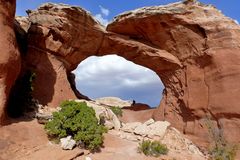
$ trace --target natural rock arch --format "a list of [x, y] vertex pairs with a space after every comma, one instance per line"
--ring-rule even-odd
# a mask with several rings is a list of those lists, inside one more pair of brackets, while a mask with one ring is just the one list
[[[29, 66], [35, 71], [38, 76], [36, 80], [35, 93], [40, 102], [52, 106], [57, 106], [63, 99], [75, 97], [67, 83], [67, 74], [74, 70], [81, 61], [90, 56], [93, 55], [101, 56], [116, 53], [120, 56], [125, 58], [128, 60], [151, 69], [157, 73], [159, 73], [180, 67], [181, 65], [177, 58], [166, 51], [153, 47], [137, 41], [132, 40], [127, 36], [119, 35], [115, 33], [108, 32], [85, 11], [80, 8], [72, 7], [65, 5], [46, 4], [37, 9], [39, 10], [29, 12], [29, 20], [32, 24], [28, 30], [29, 48], [27, 60], [27, 66]], [[46, 89], [52, 88], [51, 80], [56, 88], [53, 89], [56, 94], [49, 93], [53, 96], [52, 99], [46, 93], [44, 84], [50, 84]], [[62, 94], [58, 95], [60, 92], [70, 94], [62, 96]], [[44, 71], [50, 73], [41, 73]], [[47, 74], [50, 77], [46, 77]]]
[[240, 27], [232, 20], [224, 16], [212, 6], [203, 5], [198, 2], [186, 2], [182, 3], [176, 3], [165, 6], [143, 8], [128, 12], [119, 16], [105, 29], [91, 17], [89, 13], [80, 8], [65, 5], [47, 4], [41, 6], [35, 11], [29, 11], [29, 19], [19, 20], [22, 23], [28, 34], [28, 53], [26, 58], [24, 59], [27, 67], [36, 72], [37, 76], [34, 95], [42, 103], [51, 106], [56, 106], [64, 99], [76, 98], [67, 79], [67, 75], [84, 59], [92, 55], [105, 55], [115, 53], [135, 63], [151, 69], [157, 73], [165, 85], [165, 90], [160, 106], [153, 116], [155, 119], [171, 121], [172, 125], [189, 135], [194, 135], [198, 143], [206, 140], [207, 132], [204, 128], [203, 120], [207, 113], [211, 115], [213, 121], [226, 130], [231, 130], [231, 136], [227, 135], [230, 132], [224, 132], [229, 140], [235, 141], [239, 141], [238, 136], [240, 123], [239, 119], [240, 109], [238, 100], [240, 99], [240, 84], [238, 82], [240, 78], [240, 43], [239, 39], [240, 35]]

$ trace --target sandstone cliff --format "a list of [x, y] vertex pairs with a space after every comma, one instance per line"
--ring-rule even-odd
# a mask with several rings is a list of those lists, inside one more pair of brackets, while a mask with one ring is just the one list
[[0, 48], [1, 52], [0, 61], [0, 125], [4, 123], [4, 119], [6, 118], [6, 107], [8, 99], [9, 94], [12, 87], [20, 71], [20, 53], [19, 53], [15, 35], [14, 30], [14, 20], [16, 3], [15, 0], [0, 0], [0, 36], [1, 34], [0, 41]]

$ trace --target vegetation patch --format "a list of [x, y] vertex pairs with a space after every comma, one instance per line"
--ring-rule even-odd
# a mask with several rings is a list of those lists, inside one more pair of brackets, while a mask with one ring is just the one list
[[122, 115], [123, 113], [121, 108], [119, 107], [113, 106], [110, 108], [114, 114], [118, 117], [122, 117]]
[[147, 156], [151, 156], [158, 157], [161, 155], [166, 155], [168, 152], [169, 151], [166, 145], [162, 144], [158, 141], [155, 141], [145, 140], [140, 143], [139, 144], [138, 151], [141, 153], [143, 153]]
[[209, 151], [210, 155], [210, 159], [213, 160], [234, 160], [236, 156], [237, 151], [239, 148], [239, 146], [235, 144], [232, 144], [228, 143], [223, 135], [223, 130], [220, 129], [216, 127], [214, 127], [214, 125], [210, 119], [209, 116], [206, 120], [206, 125], [208, 129], [209, 134], [211, 139], [211, 145]]
[[85, 148], [93, 151], [98, 150], [102, 146], [104, 137], [103, 138], [103, 133], [107, 132], [107, 129], [103, 126], [98, 123], [98, 120], [95, 115], [95, 111], [84, 102], [79, 103], [74, 101], [65, 101], [60, 105], [62, 109], [58, 112], [54, 112], [53, 115], [53, 120], [52, 120], [45, 124], [45, 129], [50, 138], [54, 139], [58, 139], [71, 135], [76, 142], [81, 146]]

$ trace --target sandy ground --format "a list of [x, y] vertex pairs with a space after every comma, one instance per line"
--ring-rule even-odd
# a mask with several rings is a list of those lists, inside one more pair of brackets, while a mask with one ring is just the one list
[[[36, 119], [30, 119], [22, 118], [20, 119], [10, 120], [9, 125], [0, 128], [0, 160], [66, 160], [71, 159], [75, 157], [79, 154], [83, 153], [83, 150], [77, 148], [72, 151], [63, 151], [59, 146], [48, 141], [47, 135], [44, 130], [44, 126], [37, 123]], [[133, 142], [121, 139], [117, 137], [110, 134], [106, 134], [104, 143], [105, 147], [103, 148], [101, 153], [89, 154], [95, 159], [102, 159], [100, 160], [111, 159], [115, 160], [122, 159], [126, 159], [127, 157], [136, 158], [140, 160], [143, 159], [150, 160], [153, 158], [148, 158], [145, 156], [137, 153], [137, 144]], [[123, 114], [123, 118], [125, 122], [140, 121], [144, 121], [150, 118], [152, 111], [141, 111], [137, 114], [133, 111], [129, 110], [125, 110]], [[84, 155], [80, 157], [84, 160]], [[85, 154], [90, 152], [86, 151], [85, 150]]]
[[[85, 160], [85, 156], [91, 157], [94, 160], [127, 160], [131, 159], [140, 160], [162, 160], [160, 159], [169, 160], [198, 160], [198, 157], [193, 157], [189, 155], [182, 153], [170, 153], [166, 156], [162, 156], [157, 158], [151, 157], [147, 157], [144, 155], [137, 152], [138, 143], [126, 140], [121, 139], [117, 136], [111, 133], [111, 131], [105, 135], [104, 146], [101, 151], [102, 152], [92, 154], [88, 151], [77, 148], [71, 151], [63, 151], [60, 146], [49, 142], [46, 134], [44, 130], [43, 125], [38, 124], [35, 119], [30, 120], [24, 119], [13, 120], [9, 125], [0, 128], [0, 160]], [[143, 122], [149, 119], [151, 114], [154, 110], [136, 111], [124, 110], [124, 113], [122, 119], [125, 122], [130, 122], [139, 121]], [[79, 155], [84, 153], [84, 155], [79, 156]]]
[[[42, 125], [38, 124], [36, 120], [31, 120], [27, 121], [23, 121], [15, 122], [1, 128], [0, 129], [1, 138], [0, 139], [0, 160], [68, 160], [72, 159], [80, 154], [84, 152], [83, 150], [77, 148], [71, 151], [63, 151], [60, 146], [49, 142], [46, 135]], [[141, 154], [137, 153], [137, 143], [121, 139], [116, 136], [109, 134], [105, 134], [104, 147], [100, 153], [91, 154], [87, 155], [94, 160], [125, 160], [131, 158], [139, 160], [153, 160], [157, 158], [147, 157]], [[85, 159], [85, 156], [81, 156], [77, 159]], [[90, 152], [85, 151], [85, 154]]]
[[83, 152], [79, 148], [72, 151], [63, 151], [58, 145], [50, 143], [47, 138], [46, 134], [43, 128], [43, 125], [38, 124], [36, 120], [19, 119], [19, 122], [15, 121], [8, 125], [0, 128], [0, 160], [62, 160], [74, 158], [78, 154]]

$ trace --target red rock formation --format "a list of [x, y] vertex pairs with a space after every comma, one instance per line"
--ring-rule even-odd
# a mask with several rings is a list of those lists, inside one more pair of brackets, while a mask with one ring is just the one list
[[[106, 32], [103, 26], [96, 22], [89, 13], [80, 8], [63, 5], [52, 4], [48, 3], [40, 7], [35, 11], [29, 11], [29, 18], [31, 25], [28, 31], [29, 36], [28, 47], [29, 48], [27, 62], [28, 66], [35, 72], [37, 76], [34, 88], [35, 89], [34, 96], [43, 104], [55, 107], [62, 101], [66, 99], [76, 98], [67, 79], [67, 75], [76, 68], [78, 64], [86, 58], [93, 55], [99, 56], [108, 54], [117, 53], [129, 60], [141, 65], [154, 69], [154, 68], [158, 71], [173, 68], [180, 66], [178, 59], [166, 51], [154, 48], [150, 46], [130, 39], [129, 37]], [[152, 60], [152, 64], [148, 62]]]
[[6, 106], [8, 98], [11, 88], [13, 85], [20, 71], [20, 57], [19, 52], [17, 46], [14, 30], [14, 25], [15, 7], [16, 3], [15, 0], [0, 0], [0, 36], [1, 34], [0, 41], [0, 48], [1, 52], [0, 61], [0, 125], [3, 124], [4, 120], [6, 116]]
[[113, 32], [124, 35], [130, 35], [132, 39], [150, 44], [155, 47], [166, 51], [170, 53], [179, 59], [183, 67], [166, 71], [160, 72], [153, 69], [159, 76], [163, 82], [165, 87], [163, 98], [157, 112], [154, 113], [154, 119], [164, 119], [171, 122], [174, 126], [188, 134], [197, 136], [195, 138], [201, 138], [202, 143], [203, 138], [207, 137], [207, 133], [204, 129], [204, 118], [208, 115], [212, 116], [212, 120], [217, 122], [218, 126], [223, 128], [228, 140], [239, 141], [240, 125], [240, 109], [239, 105], [240, 93], [240, 85], [238, 82], [240, 78], [240, 27], [232, 20], [222, 15], [220, 11], [211, 6], [207, 6], [197, 3], [178, 3], [157, 7], [150, 7], [139, 9], [125, 13], [119, 16], [108, 26], [107, 30]]
[[78, 7], [72, 7], [65, 5], [47, 4], [43, 5], [36, 10], [29, 12], [30, 29], [28, 30], [29, 38], [27, 65], [38, 74], [35, 83], [35, 96], [41, 103], [56, 107], [63, 99], [76, 98], [67, 79], [67, 75], [76, 68], [79, 63], [86, 58], [93, 55], [99, 56], [116, 53], [121, 56], [133, 62], [149, 68], [156, 72], [164, 83], [165, 88], [162, 101], [158, 109], [154, 114], [154, 119], [163, 119], [171, 122], [173, 126], [187, 134], [192, 136], [193, 140], [200, 142], [206, 142], [207, 133], [204, 120], [206, 115], [210, 115], [214, 124], [216, 121], [217, 126], [223, 128], [227, 138], [232, 141], [239, 142], [240, 124], [240, 109], [238, 100], [240, 99], [240, 85], [238, 82], [240, 78], [240, 27], [232, 20], [221, 14], [218, 10], [211, 6], [203, 5], [197, 2], [186, 2], [182, 3], [176, 3], [165, 6], [149, 7], [139, 9], [125, 13], [119, 16], [105, 29], [91, 17], [89, 13]]

